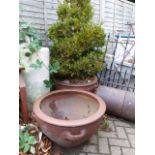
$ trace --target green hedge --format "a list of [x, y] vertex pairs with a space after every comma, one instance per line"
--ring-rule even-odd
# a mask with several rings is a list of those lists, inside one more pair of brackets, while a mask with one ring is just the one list
[[51, 25], [48, 30], [48, 37], [52, 40], [52, 45], [50, 49], [52, 53], [51, 54], [51, 63], [56, 60], [60, 62], [60, 70], [58, 76], [62, 78], [82, 78], [94, 76], [97, 72], [101, 70], [103, 66], [103, 59], [104, 53], [102, 49], [105, 43], [105, 36], [106, 36], [101, 24], [96, 24], [92, 22], [93, 11], [89, 0], [64, 0], [64, 2], [58, 5], [57, 12], [58, 18], [57, 22]]

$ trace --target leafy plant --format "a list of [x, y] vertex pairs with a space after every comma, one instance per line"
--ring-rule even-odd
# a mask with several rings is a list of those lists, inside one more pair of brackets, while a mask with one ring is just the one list
[[[31, 60], [31, 56], [40, 49], [41, 45], [41, 43], [39, 39], [39, 37], [32, 26], [31, 25], [31, 24], [24, 21], [20, 21], [19, 24], [19, 42], [22, 43], [26, 43], [29, 45], [25, 47], [29, 50], [25, 53], [24, 57], [29, 57]], [[44, 62], [40, 59], [37, 59], [35, 63], [33, 63], [27, 67], [30, 67], [34, 69], [41, 69], [43, 65], [49, 71], [53, 78], [53, 74], [59, 73], [58, 72], [59, 68], [60, 70], [60, 65], [58, 61], [55, 61], [48, 66], [46, 66]], [[55, 83], [51, 80], [44, 80], [43, 82], [47, 88], [52, 88], [52, 87], [54, 84]], [[22, 58], [20, 57], [19, 63], [22, 65]]]
[[[26, 53], [26, 56], [29, 57], [41, 47], [41, 43], [39, 39], [38, 39], [39, 37], [32, 26], [31, 25], [30, 23], [24, 21], [20, 21], [19, 24], [19, 41], [20, 43], [27, 42], [29, 43], [28, 47], [29, 49], [29, 53]], [[26, 40], [29, 39], [29, 41]]]
[[59, 73], [58, 72], [60, 68], [60, 65], [58, 61], [55, 62], [49, 65], [49, 71], [51, 74], [55, 73]]
[[36, 40], [31, 41], [28, 47], [29, 47], [29, 50], [33, 53], [36, 51], [40, 48], [40, 44], [38, 40], [34, 39]]
[[[60, 65], [58, 61], [55, 62], [49, 65], [49, 71], [53, 78], [54, 78], [53, 75], [53, 73], [58, 73], [59, 69], [60, 69]], [[45, 80], [43, 81], [46, 87], [48, 88], [52, 88], [54, 84], [55, 83], [51, 80]]]
[[30, 67], [36, 69], [40, 69], [42, 67], [43, 63], [43, 61], [42, 61], [38, 59], [37, 58], [36, 63], [30, 65]]
[[101, 24], [96, 24], [92, 22], [93, 12], [92, 7], [89, 0], [65, 0], [59, 4], [57, 10], [58, 20], [48, 28], [48, 36], [50, 40], [51, 38], [52, 44], [50, 49], [52, 54], [50, 62], [51, 64], [55, 61], [58, 61], [60, 64], [60, 69], [57, 75], [62, 78], [82, 78], [94, 76], [97, 72], [101, 70], [103, 66], [103, 62], [104, 52], [102, 49], [105, 43], [105, 36], [106, 36]]
[[25, 130], [25, 132], [20, 129], [19, 132], [19, 150], [20, 148], [23, 152], [24, 153], [31, 152], [29, 153], [35, 154], [35, 149], [34, 145], [38, 143], [38, 142], [35, 137], [30, 135], [27, 130], [26, 132]]
[[109, 127], [109, 121], [108, 120], [104, 120], [103, 123], [103, 127], [104, 129], [108, 129]]
[[109, 117], [106, 113], [103, 117], [103, 121], [101, 123], [101, 129], [107, 132], [110, 132], [112, 130], [110, 126], [109, 119]]
[[[43, 65], [48, 69], [50, 74], [53, 76], [53, 73], [58, 73], [59, 68], [60, 70], [60, 65], [58, 61], [57, 63], [57, 61], [52, 64], [49, 65], [49, 67], [46, 66], [43, 61], [42, 61], [38, 59], [37, 58], [36, 63], [31, 64], [30, 67], [35, 69], [39, 69], [42, 68]], [[44, 80], [43, 82], [45, 86], [45, 87], [50, 88], [52, 88], [54, 84], [55, 83], [51, 80]]]
[[43, 81], [45, 85], [45, 87], [50, 88], [52, 88], [54, 84], [55, 83], [51, 80], [45, 80]]

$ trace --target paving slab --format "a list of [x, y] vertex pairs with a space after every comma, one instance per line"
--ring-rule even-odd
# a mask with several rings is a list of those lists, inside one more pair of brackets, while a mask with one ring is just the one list
[[130, 122], [129, 122], [125, 120], [110, 116], [109, 121], [109, 126], [110, 130], [107, 130], [107, 131], [100, 128], [90, 139], [83, 144], [77, 147], [73, 148], [63, 148], [59, 146], [56, 144], [54, 144], [54, 148], [62, 153], [61, 155], [135, 155], [135, 127], [134, 123]]

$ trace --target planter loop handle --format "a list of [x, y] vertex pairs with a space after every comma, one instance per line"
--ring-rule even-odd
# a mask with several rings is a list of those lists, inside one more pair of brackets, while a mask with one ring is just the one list
[[81, 132], [80, 133], [75, 135], [76, 134], [73, 134], [69, 131], [64, 131], [63, 135], [65, 139], [71, 141], [75, 141], [80, 139], [85, 136], [86, 132], [86, 131], [87, 130], [83, 129], [79, 131]]

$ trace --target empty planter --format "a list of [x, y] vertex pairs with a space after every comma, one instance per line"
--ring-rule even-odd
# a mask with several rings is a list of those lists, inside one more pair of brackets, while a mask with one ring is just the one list
[[106, 106], [104, 102], [101, 98], [94, 94], [86, 91], [78, 90], [65, 90], [67, 89], [63, 90], [54, 91], [44, 96], [39, 98], [34, 104], [33, 109], [34, 116], [39, 126], [45, 135], [58, 144], [64, 147], [72, 147], [80, 144], [89, 139], [95, 132], [98, 128], [106, 109]]

